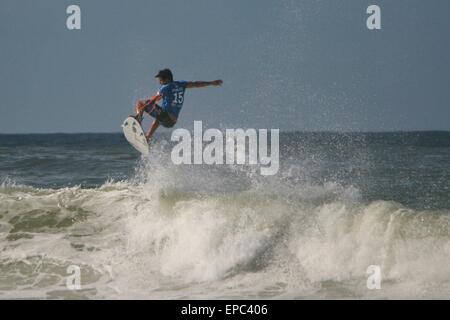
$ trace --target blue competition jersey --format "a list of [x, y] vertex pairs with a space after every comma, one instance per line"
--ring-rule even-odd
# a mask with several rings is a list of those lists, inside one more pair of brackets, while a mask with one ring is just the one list
[[187, 81], [173, 81], [161, 86], [158, 92], [162, 97], [163, 102], [162, 103], [162, 108], [173, 116], [178, 117], [184, 101], [184, 95], [187, 83]]

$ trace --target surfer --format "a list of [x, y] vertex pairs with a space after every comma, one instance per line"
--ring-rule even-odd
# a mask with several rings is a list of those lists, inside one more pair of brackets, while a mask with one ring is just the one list
[[[170, 69], [164, 69], [159, 71], [155, 78], [159, 78], [161, 86], [157, 93], [148, 100], [139, 100], [136, 104], [136, 114], [135, 118], [141, 123], [143, 119], [143, 113], [145, 112], [155, 119], [146, 136], [148, 142], [152, 136], [160, 124], [164, 127], [169, 128], [173, 127], [176, 123], [184, 101], [184, 93], [186, 88], [198, 88], [210, 86], [220, 86], [223, 82], [222, 80], [206, 81], [173, 81], [173, 75]], [[162, 103], [161, 106], [155, 103], [162, 99]]]

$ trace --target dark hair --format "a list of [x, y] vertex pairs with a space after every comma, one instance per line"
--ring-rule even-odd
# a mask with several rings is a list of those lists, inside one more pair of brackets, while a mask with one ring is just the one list
[[169, 80], [171, 83], [173, 80], [173, 75], [170, 69], [166, 68], [161, 70], [160, 70], [156, 76], [154, 77], [159, 78], [161, 78]]

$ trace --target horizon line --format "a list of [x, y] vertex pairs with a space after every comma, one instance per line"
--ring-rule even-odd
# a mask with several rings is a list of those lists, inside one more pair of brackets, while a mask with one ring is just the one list
[[[351, 130], [345, 130], [341, 131], [335, 130], [283, 130], [279, 129], [281, 133], [342, 133], [340, 134], [349, 133], [409, 133], [432, 132], [443, 132], [450, 133], [450, 129], [447, 130], [443, 129], [411, 130], [397, 130], [375, 131]], [[97, 132], [87, 131], [85, 132], [38, 132], [20, 133], [0, 132], [0, 135], [69, 135], [92, 134], [90, 135], [99, 134], [124, 134], [120, 131], [102, 132]], [[234, 128], [237, 129], [242, 129], [246, 130], [252, 128]], [[158, 134], [165, 134], [169, 132], [158, 132]], [[275, 127], [271, 129], [276, 129]]]

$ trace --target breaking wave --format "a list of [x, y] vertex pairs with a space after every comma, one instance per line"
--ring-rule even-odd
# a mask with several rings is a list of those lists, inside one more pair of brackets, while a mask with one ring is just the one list
[[[278, 178], [259, 178], [251, 168], [234, 167], [223, 170], [169, 166], [160, 156], [152, 155], [151, 160], [141, 162], [133, 178], [122, 181], [109, 181], [96, 188], [75, 187], [48, 189], [17, 185], [7, 179], [0, 187], [0, 298], [176, 298], [365, 298], [429, 298], [450, 296], [450, 211], [445, 209], [433, 210], [412, 209], [391, 201], [363, 201], [357, 189], [334, 182], [315, 184], [303, 179], [292, 179], [292, 172], [297, 170], [296, 177], [303, 177], [301, 166], [293, 166]], [[368, 267], [372, 265], [380, 266], [382, 275], [382, 290], [367, 290]], [[82, 290], [67, 290], [67, 268], [72, 265], [80, 266]]]

